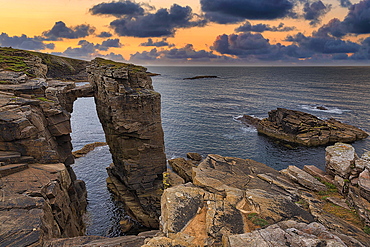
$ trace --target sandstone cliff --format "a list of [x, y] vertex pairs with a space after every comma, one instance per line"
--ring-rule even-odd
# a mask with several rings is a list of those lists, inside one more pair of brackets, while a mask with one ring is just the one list
[[88, 68], [89, 80], [93, 87], [97, 112], [105, 133], [107, 142], [113, 157], [113, 163], [108, 170], [110, 178], [108, 181], [109, 187], [127, 205], [127, 212], [145, 226], [152, 228], [158, 228], [158, 218], [160, 214], [160, 197], [163, 190], [162, 175], [166, 167], [166, 160], [164, 152], [164, 145], [163, 132], [161, 124], [161, 114], [160, 95], [153, 90], [150, 77], [146, 73], [145, 68], [128, 64], [123, 64], [97, 58], [93, 60]]
[[72, 155], [70, 116], [74, 100], [79, 96], [88, 96], [92, 91], [91, 87], [76, 87], [75, 83], [52, 80], [47, 78], [54, 67], [46, 65], [44, 60], [51, 55], [44, 54], [42, 58], [31, 52], [7, 48], [0, 48], [0, 184], [0, 246], [41, 246], [47, 240], [52, 238], [80, 236], [84, 234], [85, 229], [83, 218], [86, 206], [86, 190], [84, 182], [77, 179], [70, 165], [75, 161]]

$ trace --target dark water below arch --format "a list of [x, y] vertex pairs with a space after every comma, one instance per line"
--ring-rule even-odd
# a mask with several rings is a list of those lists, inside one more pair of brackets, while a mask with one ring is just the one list
[[[310, 163], [323, 169], [325, 151], [324, 147], [290, 149], [280, 145], [263, 136], [258, 135], [255, 129], [249, 128], [234, 119], [238, 116], [245, 114], [266, 118], [268, 111], [281, 107], [308, 112], [324, 119], [332, 117], [343, 122], [357, 126], [369, 132], [370, 128], [370, 67], [149, 67], [150, 72], [162, 74], [153, 78], [154, 89], [162, 94], [162, 122], [165, 135], [165, 142], [167, 158], [182, 157], [188, 152], [198, 152], [204, 156], [211, 153], [219, 155], [253, 159], [279, 170], [291, 165], [302, 167]], [[87, 231], [88, 235], [117, 236], [119, 219], [123, 213], [122, 207], [114, 202], [106, 188], [105, 180], [107, 176], [105, 168], [112, 162], [108, 147], [104, 146], [96, 149], [85, 157], [78, 159], [73, 167], [78, 177], [86, 182], [88, 191], [90, 225]], [[103, 131], [96, 114], [94, 100], [90, 98], [80, 98], [75, 103], [72, 118], [72, 140], [75, 151], [86, 144], [105, 140]], [[370, 138], [353, 143], [358, 155], [370, 150]], [[199, 75], [215, 75], [220, 77], [188, 81], [182, 79]], [[316, 106], [323, 106], [329, 110], [318, 110]]]

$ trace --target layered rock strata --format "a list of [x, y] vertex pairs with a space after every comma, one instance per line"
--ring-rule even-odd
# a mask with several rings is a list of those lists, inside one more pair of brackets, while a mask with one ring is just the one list
[[[45, 241], [52, 238], [69, 237], [84, 235], [85, 228], [83, 217], [86, 207], [86, 190], [84, 182], [77, 179], [70, 165], [75, 161], [72, 155], [70, 116], [73, 102], [78, 96], [88, 96], [92, 89], [85, 86], [84, 88], [78, 87], [72, 82], [53, 81], [46, 79], [50, 67], [43, 63], [45, 60], [27, 51], [0, 48], [0, 52], [3, 58], [0, 66], [6, 70], [0, 71], [3, 82], [0, 88], [0, 208], [0, 246], [42, 246]], [[20, 72], [11, 72], [12, 60], [16, 62], [18, 66], [25, 70]]]
[[[210, 155], [198, 165], [194, 164], [192, 168], [191, 182], [173, 186], [165, 190], [162, 198], [161, 233], [147, 242], [144, 247], [163, 246], [300, 246], [370, 246], [368, 239], [369, 220], [368, 215], [369, 202], [367, 197], [368, 193], [368, 154], [365, 153], [361, 159], [354, 155], [347, 157], [348, 153], [331, 150], [339, 148], [351, 149], [351, 145], [339, 143], [327, 149], [327, 173], [313, 166], [307, 166], [302, 170], [293, 166], [279, 172], [261, 163], [252, 160]], [[347, 165], [343, 163], [344, 168], [334, 173], [332, 167], [339, 167], [338, 161], [351, 159], [351, 168], [347, 170]], [[189, 166], [189, 161], [176, 159], [170, 162], [183, 167], [180, 171], [187, 170]], [[187, 179], [188, 173], [179, 172], [181, 176]], [[336, 176], [341, 177], [346, 185], [341, 185], [340, 180]], [[342, 158], [334, 157], [336, 155], [342, 155]], [[344, 176], [342, 170], [348, 172]]]
[[263, 134], [276, 139], [291, 143], [295, 143], [307, 146], [316, 146], [332, 144], [338, 142], [343, 142], [350, 143], [368, 137], [368, 133], [358, 128], [341, 122], [334, 119], [322, 120], [310, 114], [298, 111], [290, 110], [282, 108], [277, 108], [277, 110], [273, 110], [268, 113], [269, 117], [261, 120], [247, 115], [243, 116], [240, 120], [248, 125], [256, 126], [258, 133]]
[[163, 183], [162, 175], [166, 167], [166, 161], [164, 151], [164, 142], [160, 111], [160, 94], [154, 91], [151, 82], [144, 68], [127, 64], [116, 63], [98, 58], [93, 60], [88, 68], [89, 80], [95, 92], [94, 96], [98, 115], [106, 136], [106, 140], [112, 153], [113, 163], [108, 170], [110, 178], [108, 182], [110, 189], [115, 192], [121, 200], [126, 201], [127, 211], [136, 219], [146, 227], [158, 228], [158, 218], [160, 214], [160, 197], [162, 193]]

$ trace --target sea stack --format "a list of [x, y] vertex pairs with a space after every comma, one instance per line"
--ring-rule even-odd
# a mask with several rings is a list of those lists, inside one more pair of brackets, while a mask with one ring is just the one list
[[94, 89], [97, 112], [105, 133], [107, 142], [113, 157], [113, 163], [108, 169], [109, 177], [108, 186], [126, 205], [126, 211], [143, 225], [150, 228], [158, 228], [160, 212], [160, 198], [163, 191], [163, 173], [166, 168], [166, 159], [164, 151], [164, 137], [161, 122], [161, 109], [160, 94], [153, 90], [151, 78], [146, 74], [146, 68], [129, 64], [123, 64], [98, 58], [93, 60], [88, 68], [89, 80]]

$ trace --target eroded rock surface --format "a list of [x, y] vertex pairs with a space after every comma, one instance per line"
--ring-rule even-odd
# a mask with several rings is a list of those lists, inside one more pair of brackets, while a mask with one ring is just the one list
[[[347, 173], [354, 175], [355, 171], [359, 173], [354, 177], [345, 182], [349, 188], [345, 195], [340, 185], [335, 184], [334, 177], [340, 174], [328, 174], [311, 166], [305, 167], [304, 171], [296, 167], [288, 167], [285, 171], [279, 172], [261, 163], [253, 161], [216, 155], [209, 155], [199, 165], [192, 168], [192, 182], [171, 187], [165, 190], [162, 199], [161, 231], [165, 235], [156, 237], [146, 242], [145, 247], [164, 246], [313, 246], [370, 246], [368, 240], [369, 236], [363, 231], [369, 226], [368, 213], [366, 209], [369, 205], [364, 192], [368, 185], [368, 176], [367, 169], [363, 168], [361, 172], [353, 166]], [[359, 185], [351, 186], [352, 180], [357, 178]], [[315, 177], [321, 179], [325, 184], [319, 182]]]
[[313, 115], [307, 113], [281, 108], [277, 108], [277, 110], [273, 110], [268, 113], [270, 117], [260, 120], [247, 115], [240, 119], [243, 122], [249, 125], [256, 126], [258, 132], [273, 138], [287, 142], [308, 146], [315, 146], [332, 144], [338, 142], [344, 142], [348, 143], [368, 137], [368, 133], [358, 128], [341, 122], [334, 119], [322, 120]]
[[82, 181], [76, 180], [71, 177], [67, 167], [63, 164], [29, 164], [27, 169], [1, 177], [0, 175], [0, 191], [1, 195], [0, 206], [0, 246], [41, 246], [45, 240], [52, 238], [77, 236], [84, 234], [85, 227], [82, 218], [86, 205], [86, 190]]
[[113, 178], [110, 188], [117, 193], [126, 187], [127, 192], [124, 197], [131, 195], [130, 201], [137, 204], [134, 208], [139, 209], [140, 213], [132, 209], [128, 210], [139, 222], [148, 227], [158, 228], [158, 218], [160, 214], [160, 196], [163, 190], [162, 175], [166, 168], [166, 160], [164, 152], [164, 142], [160, 111], [160, 94], [154, 91], [150, 79], [144, 68], [132, 65], [116, 63], [101, 59], [94, 59], [88, 68], [89, 80], [93, 87], [98, 116], [102, 124], [113, 159], [113, 163], [109, 169], [109, 175]]

